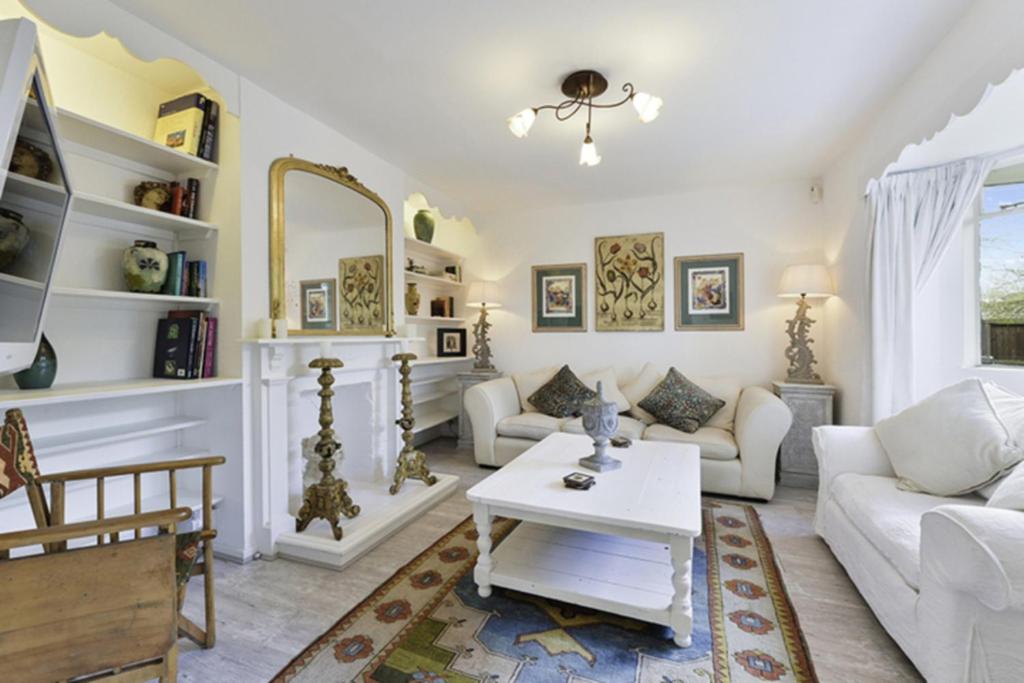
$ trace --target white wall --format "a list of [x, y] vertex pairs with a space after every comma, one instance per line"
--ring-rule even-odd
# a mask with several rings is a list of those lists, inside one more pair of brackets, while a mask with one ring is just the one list
[[867, 228], [863, 197], [868, 180], [880, 176], [908, 144], [922, 142], [946, 126], [952, 114], [962, 115], [972, 110], [990, 84], [1002, 82], [1016, 68], [1024, 65], [1024, 41], [1020, 41], [1019, 28], [1024, 20], [1024, 3], [1007, 0], [979, 0], [892, 97], [824, 176], [825, 213], [827, 232], [825, 247], [838, 295], [826, 303], [825, 318], [829, 340], [826, 368], [830, 379], [839, 385], [842, 394], [837, 417], [843, 423], [863, 422], [863, 392], [867, 350], [866, 317]]
[[[809, 181], [750, 186], [746, 185], [701, 188], [667, 196], [535, 210], [528, 209], [475, 217], [480, 243], [465, 265], [471, 277], [499, 280], [503, 307], [492, 312], [495, 363], [501, 370], [512, 372], [565, 362], [582, 371], [614, 365], [628, 376], [649, 360], [678, 366], [685, 374], [735, 376], [748, 383], [765, 384], [786, 374], [784, 321], [793, 311], [793, 303], [775, 296], [780, 274], [787, 264], [822, 260], [822, 207], [809, 202]], [[670, 277], [666, 283], [667, 314], [664, 332], [594, 332], [593, 239], [598, 236], [664, 231], [666, 263], [677, 256], [733, 252], [745, 252], [745, 331], [674, 331], [674, 283]], [[535, 333], [531, 332], [530, 266], [583, 261], [588, 264], [588, 333]], [[824, 351], [826, 341], [817, 334], [816, 350]], [[567, 172], [587, 172], [579, 169], [567, 167]]]

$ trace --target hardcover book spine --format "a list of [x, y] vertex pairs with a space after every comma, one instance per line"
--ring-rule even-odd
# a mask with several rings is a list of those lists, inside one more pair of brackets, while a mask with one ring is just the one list
[[198, 296], [206, 298], [208, 296], [207, 277], [207, 260], [200, 260], [198, 263]]
[[186, 379], [195, 379], [194, 369], [196, 346], [198, 340], [199, 326], [199, 320], [196, 318], [190, 318], [189, 336], [188, 343], [188, 352], [186, 362], [187, 374]]
[[182, 277], [179, 294], [181, 296], [187, 296], [189, 291], [190, 283], [190, 270], [191, 262], [186, 262], [182, 270]]
[[182, 215], [185, 189], [178, 183], [172, 181], [171, 186], [171, 196], [170, 213], [177, 215]]
[[181, 294], [180, 287], [182, 279], [182, 271], [184, 267], [185, 257], [185, 252], [181, 251], [168, 253], [168, 276], [162, 291], [164, 294], [177, 296]]
[[206, 345], [204, 357], [203, 377], [215, 377], [215, 367], [214, 362], [216, 345], [217, 317], [209, 317], [207, 321], [207, 328]]
[[219, 114], [219, 106], [216, 101], [208, 99], [206, 103], [203, 135], [200, 142], [200, 149], [199, 156], [204, 159], [210, 161], [214, 161]]
[[199, 330], [197, 336], [194, 353], [194, 359], [192, 367], [193, 377], [198, 378], [202, 378], [202, 371], [205, 355], [205, 348], [207, 329], [207, 317], [205, 313], [200, 313], [198, 320]]
[[187, 217], [197, 219], [198, 217], [198, 208], [200, 181], [195, 178], [187, 178], [188, 212]]

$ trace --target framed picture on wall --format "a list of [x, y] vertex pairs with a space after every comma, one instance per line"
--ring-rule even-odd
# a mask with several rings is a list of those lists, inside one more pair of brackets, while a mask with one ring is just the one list
[[741, 253], [677, 257], [674, 261], [675, 281], [675, 330], [744, 330], [744, 257]]
[[664, 233], [646, 233], [595, 238], [595, 331], [663, 331], [665, 322], [665, 292]]
[[467, 330], [459, 328], [437, 328], [436, 335], [437, 357], [465, 357], [467, 354], [466, 342], [467, 338]]
[[336, 306], [337, 289], [336, 280], [332, 278], [326, 279], [300, 281], [301, 326], [302, 330], [313, 330], [333, 332], [337, 331]]
[[532, 328], [534, 332], [578, 332], [587, 330], [586, 311], [586, 264], [582, 263], [533, 266], [531, 272]]

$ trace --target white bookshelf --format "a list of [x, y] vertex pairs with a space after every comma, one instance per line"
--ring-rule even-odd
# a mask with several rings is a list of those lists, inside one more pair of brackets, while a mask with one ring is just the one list
[[[214, 481], [218, 554], [243, 560], [246, 546], [243, 444], [242, 379], [222, 376], [193, 380], [152, 378], [157, 322], [171, 309], [200, 309], [225, 320], [216, 269], [219, 239], [224, 227], [213, 218], [218, 164], [173, 150], [150, 140], [63, 109], [57, 114], [57, 129], [72, 191], [70, 212], [44, 330], [56, 349], [58, 362], [57, 382], [49, 389], [17, 390], [8, 378], [0, 387], [0, 411], [19, 407], [26, 416], [43, 473], [218, 455], [228, 460], [214, 471]], [[127, 292], [120, 268], [122, 252], [136, 240], [154, 241], [163, 252], [186, 251], [188, 260], [207, 260], [207, 296], [203, 298]], [[200, 180], [199, 215], [194, 219], [135, 206], [131, 193], [140, 181], [183, 182], [191, 177]], [[60, 186], [9, 173], [6, 182], [19, 196], [11, 202], [18, 211], [65, 192]], [[90, 481], [68, 486], [67, 520], [95, 519], [95, 492]], [[4, 531], [34, 526], [25, 498], [14, 494], [3, 501], [0, 529]], [[131, 512], [131, 479], [106, 481], [106, 516]], [[167, 506], [167, 476], [143, 475], [143, 510]], [[178, 477], [178, 504], [199, 509], [200, 473], [191, 471]], [[40, 286], [29, 280], [0, 274], [0, 287]], [[30, 125], [41, 124], [37, 105], [30, 101], [25, 109]], [[218, 342], [218, 366], [227, 343], [221, 324]], [[42, 143], [29, 129], [25, 137]], [[238, 295], [229, 291], [232, 306]]]

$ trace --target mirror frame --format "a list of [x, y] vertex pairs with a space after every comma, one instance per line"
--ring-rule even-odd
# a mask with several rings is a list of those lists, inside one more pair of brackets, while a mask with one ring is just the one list
[[[285, 285], [285, 176], [290, 171], [306, 172], [337, 183], [367, 198], [383, 211], [385, 222], [385, 319], [382, 334], [386, 337], [395, 336], [394, 321], [393, 286], [393, 232], [392, 217], [389, 207], [380, 196], [365, 186], [349, 173], [347, 167], [339, 167], [321, 164], [289, 156], [276, 159], [270, 164], [269, 177], [270, 184], [269, 205], [270, 246], [269, 254], [270, 276], [270, 318], [275, 321], [286, 318], [285, 307], [286, 296]], [[344, 336], [376, 336], [358, 331], [288, 329], [289, 336], [308, 336], [321, 335]]]

